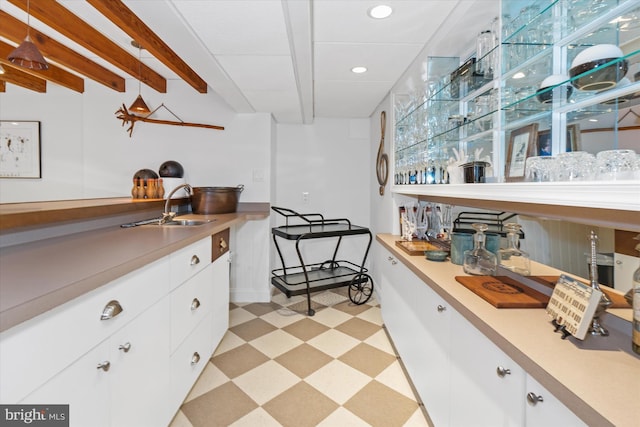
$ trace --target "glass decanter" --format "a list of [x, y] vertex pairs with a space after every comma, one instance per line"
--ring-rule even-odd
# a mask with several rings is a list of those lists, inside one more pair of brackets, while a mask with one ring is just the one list
[[484, 233], [488, 228], [488, 224], [479, 223], [475, 223], [471, 225], [476, 231], [474, 238], [474, 249], [470, 250], [464, 252], [464, 256], [463, 269], [465, 273], [473, 275], [495, 275], [497, 268], [497, 260], [496, 256], [485, 248], [485, 239], [486, 237]]
[[507, 248], [498, 250], [498, 257], [499, 265], [509, 270], [522, 275], [529, 275], [531, 271], [530, 264], [530, 257], [528, 253], [519, 248], [519, 238], [521, 227], [521, 225], [516, 223], [507, 223], [504, 227], [507, 231]]

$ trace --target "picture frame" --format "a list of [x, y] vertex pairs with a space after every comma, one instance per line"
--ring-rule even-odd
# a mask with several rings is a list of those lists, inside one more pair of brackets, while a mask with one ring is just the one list
[[509, 137], [509, 141], [507, 149], [507, 156], [505, 164], [505, 181], [512, 182], [523, 181], [525, 176], [525, 168], [527, 158], [538, 154], [538, 123], [533, 123], [512, 131]]
[[[579, 151], [581, 146], [580, 135], [580, 129], [579, 124], [575, 124], [567, 126], [566, 143], [565, 152]], [[546, 130], [538, 131], [538, 156], [542, 156], [551, 155], [551, 133], [550, 128]]]
[[26, 178], [37, 179], [41, 178], [41, 154], [40, 121], [0, 121], [0, 178]]

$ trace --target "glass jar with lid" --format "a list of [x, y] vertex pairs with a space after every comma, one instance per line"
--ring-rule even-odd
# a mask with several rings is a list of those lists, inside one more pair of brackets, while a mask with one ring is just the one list
[[474, 238], [474, 249], [470, 250], [464, 252], [464, 256], [463, 269], [465, 273], [473, 275], [495, 275], [497, 270], [497, 256], [485, 248], [485, 232], [488, 228], [488, 225], [483, 223], [475, 223], [471, 225], [476, 231]]
[[507, 248], [498, 250], [498, 257], [499, 265], [509, 270], [522, 275], [529, 275], [531, 271], [530, 264], [530, 257], [528, 253], [519, 248], [519, 240], [521, 228], [521, 225], [516, 223], [507, 223], [504, 227], [507, 231]]

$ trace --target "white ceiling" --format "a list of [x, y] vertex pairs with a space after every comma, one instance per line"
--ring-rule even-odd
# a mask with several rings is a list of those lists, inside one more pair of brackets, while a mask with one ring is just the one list
[[[368, 118], [457, 5], [474, 3], [468, 0], [163, 0], [124, 0], [125, 4], [135, 13], [208, 83], [210, 90], [220, 95], [237, 112], [270, 112], [280, 123], [311, 123], [314, 117]], [[129, 37], [83, 0], [58, 0], [66, 7], [123, 47], [137, 55], [137, 50], [131, 46]], [[383, 2], [393, 7], [393, 14], [388, 19], [376, 20], [367, 16], [368, 9]], [[179, 78], [158, 61], [143, 52], [142, 61], [170, 80]], [[26, 22], [26, 14], [5, 0], [0, 0], [0, 8]], [[68, 41], [32, 18], [31, 25], [58, 41]], [[123, 74], [81, 47], [69, 42], [78, 52], [116, 72]], [[349, 70], [356, 65], [366, 66], [369, 72], [356, 75]], [[476, 36], [474, 29], [468, 33], [471, 40]]]

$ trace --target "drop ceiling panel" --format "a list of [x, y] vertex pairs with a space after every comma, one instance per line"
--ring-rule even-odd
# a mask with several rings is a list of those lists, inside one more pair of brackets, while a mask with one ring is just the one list
[[[315, 80], [380, 81], [386, 81], [390, 82], [389, 88], [406, 69], [421, 49], [423, 45], [415, 44], [382, 44], [328, 43], [316, 43], [314, 48]], [[367, 66], [368, 72], [361, 74], [356, 74], [350, 71], [355, 66]]]
[[242, 56], [230, 55], [220, 55], [216, 57], [227, 73], [233, 76], [235, 83], [243, 90], [296, 90], [291, 58], [287, 56], [256, 56], [246, 55]]
[[316, 81], [314, 85], [315, 93], [315, 113], [316, 117], [341, 117], [362, 118], [369, 117], [387, 93], [390, 86], [385, 82], [365, 82], [357, 83], [345, 81]]
[[368, 9], [383, 2], [369, 0], [315, 0], [313, 4], [314, 10], [314, 20], [316, 24], [314, 29], [316, 41], [346, 41], [376, 43], [425, 43], [459, 1], [451, 0], [440, 0], [436, 1], [422, 0], [413, 1], [405, 0], [391, 0], [383, 3], [393, 7], [393, 13], [388, 19], [372, 19], [367, 14]]
[[289, 54], [289, 46], [281, 0], [251, 0], [211, 1], [173, 0], [172, 3], [197, 34], [210, 51], [215, 54], [264, 54], [268, 55], [281, 54]]

